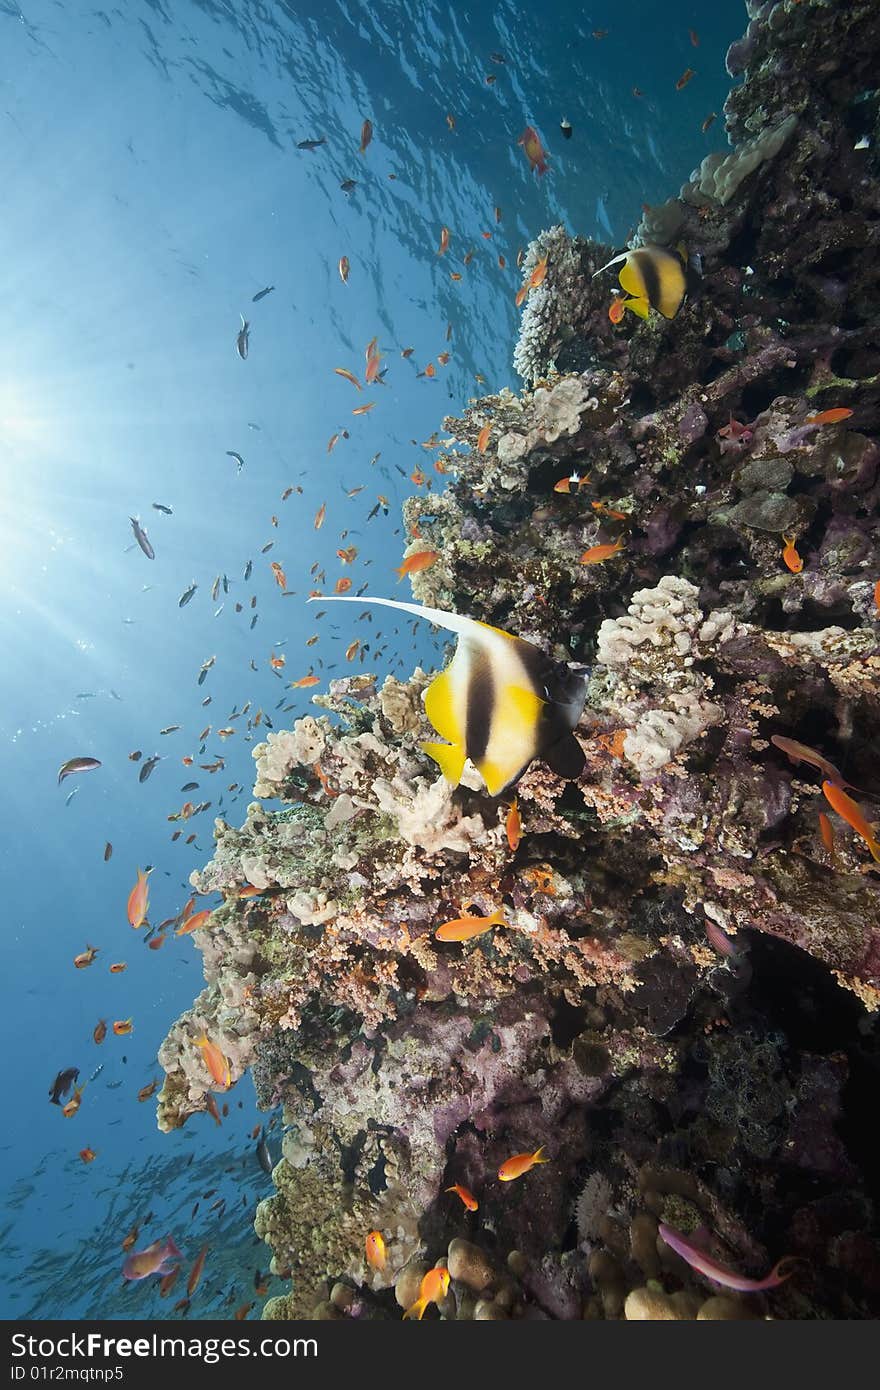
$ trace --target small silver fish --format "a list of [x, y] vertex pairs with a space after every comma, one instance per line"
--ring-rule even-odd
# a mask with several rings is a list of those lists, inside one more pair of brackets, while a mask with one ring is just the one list
[[271, 1176], [273, 1165], [271, 1155], [264, 1130], [261, 1135], [255, 1151], [258, 1163], [265, 1174]]
[[251, 576], [252, 572], [253, 564], [251, 560], [247, 561], [243, 577], [245, 582], [249, 580]]
[[148, 559], [153, 560], [155, 557], [155, 552], [144, 529], [141, 526], [138, 518], [129, 518], [136, 541], [142, 551]]
[[251, 302], [255, 303], [260, 301], [274, 290], [274, 285], [270, 285], [261, 290], [254, 295]]
[[158, 755], [154, 755], [143, 763], [140, 769], [138, 781], [143, 784], [149, 777], [155, 767], [162, 758]]
[[237, 472], [240, 473], [245, 461], [239, 452], [226, 450], [226, 455], [236, 460], [237, 464]]
[[197, 590], [198, 586], [194, 581], [190, 587], [185, 590], [178, 601], [179, 608], [186, 606], [190, 601]]
[[63, 764], [59, 770], [58, 777], [58, 785], [67, 777], [79, 773], [98, 769], [102, 765], [100, 761], [92, 757], [84, 756], [70, 759]]
[[242, 326], [238, 333], [236, 341], [236, 347], [238, 354], [243, 361], [248, 357], [249, 342], [249, 322], [240, 314]]
[[154, 509], [167, 515], [173, 515], [173, 509], [161, 503], [154, 502], [151, 504]]

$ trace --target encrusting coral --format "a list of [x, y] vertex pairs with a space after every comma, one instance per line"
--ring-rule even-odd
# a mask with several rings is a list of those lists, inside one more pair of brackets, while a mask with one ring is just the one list
[[[208, 1107], [212, 1082], [195, 1041], [206, 1031], [229, 1058], [233, 1083], [251, 1067], [262, 1107], [283, 1106], [284, 1150], [255, 1226], [293, 1286], [264, 1316], [399, 1317], [438, 1258], [452, 1278], [438, 1311], [445, 1318], [694, 1318], [870, 1316], [880, 1294], [880, 1229], [865, 1172], [869, 1150], [858, 1107], [870, 1108], [880, 990], [880, 875], [865, 840], [827, 805], [816, 765], [793, 762], [770, 738], [794, 739], [842, 767], [870, 821], [880, 792], [880, 526], [880, 339], [877, 328], [880, 169], [855, 120], [880, 58], [880, 12], [865, 0], [835, 8], [785, 3], [759, 6], [727, 65], [746, 76], [725, 107], [734, 153], [710, 158], [677, 198], [646, 212], [637, 239], [701, 255], [702, 279], [674, 319], [609, 319], [613, 274], [591, 275], [614, 252], [551, 229], [534, 242], [523, 264], [524, 284], [545, 256], [547, 278], [527, 295], [515, 365], [531, 390], [486, 396], [445, 424], [444, 491], [406, 501], [403, 521], [440, 559], [411, 579], [415, 600], [481, 619], [592, 670], [578, 737], [587, 766], [570, 782], [535, 760], [515, 786], [523, 835], [514, 849], [505, 833], [511, 795], [491, 800], [473, 772], [453, 791], [418, 745], [430, 733], [421, 702], [429, 677], [336, 679], [310, 714], [257, 747], [255, 797], [242, 827], [215, 821], [215, 856], [192, 884], [224, 901], [194, 940], [204, 954], [207, 987], [163, 1043], [159, 1125], [170, 1130]], [[702, 1239], [720, 1264], [760, 1276], [780, 1254], [801, 1257], [780, 1287], [745, 1295], [706, 1281], [663, 1243], [659, 1224]], [[465, 944], [436, 940], [441, 922], [502, 909], [504, 924]], [[498, 1183], [501, 1162], [543, 1146], [547, 1160], [513, 1183]], [[367, 1230], [385, 1234], [386, 1269], [366, 1265]], [[474, 1193], [479, 1209], [465, 1211], [454, 1185]]]

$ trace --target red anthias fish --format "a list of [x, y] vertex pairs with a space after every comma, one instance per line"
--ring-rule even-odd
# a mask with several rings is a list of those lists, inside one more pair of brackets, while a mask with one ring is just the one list
[[517, 143], [522, 145], [531, 167], [540, 176], [546, 173], [548, 168], [547, 155], [537, 131], [532, 126], [527, 126]]

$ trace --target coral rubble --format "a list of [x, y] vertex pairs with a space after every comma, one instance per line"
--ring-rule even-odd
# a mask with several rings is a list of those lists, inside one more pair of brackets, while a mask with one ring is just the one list
[[[209, 931], [197, 932], [208, 986], [163, 1044], [159, 1125], [172, 1129], [208, 1106], [211, 1081], [194, 1040], [206, 1030], [229, 1057], [233, 1081], [251, 1067], [261, 1106], [283, 1105], [283, 1154], [255, 1224], [292, 1291], [267, 1305], [265, 1317], [394, 1317], [416, 1300], [421, 1278], [439, 1260], [452, 1276], [441, 1317], [687, 1319], [870, 1317], [880, 1302], [880, 1232], [864, 1120], [856, 1113], [876, 1085], [880, 960], [880, 871], [863, 838], [836, 816], [833, 845], [819, 821], [822, 775], [771, 745], [771, 734], [801, 741], [844, 769], [874, 821], [880, 788], [880, 409], [878, 105], [871, 81], [880, 57], [880, 12], [865, 0], [838, 8], [788, 1], [751, 7], [747, 34], [727, 55], [730, 73], [744, 76], [725, 106], [733, 151], [708, 157], [675, 199], [645, 212], [636, 241], [684, 247], [702, 258], [702, 279], [675, 319], [608, 319], [612, 274], [591, 278], [613, 250], [571, 238], [558, 226], [537, 238], [523, 264], [524, 283], [545, 256], [547, 279], [527, 296], [514, 362], [528, 389], [485, 397], [446, 423], [445, 492], [405, 503], [404, 520], [441, 558], [412, 579], [416, 600], [480, 617], [592, 671], [578, 737], [587, 758], [583, 775], [568, 783], [535, 761], [516, 786], [523, 838], [512, 851], [504, 829], [510, 798], [489, 799], [474, 775], [453, 792], [420, 749], [426, 676], [337, 679], [311, 715], [257, 747], [255, 796], [284, 803], [273, 813], [256, 799], [239, 829], [217, 820], [215, 856], [192, 884], [225, 898]], [[719, 1287], [687, 1266], [661, 1239], [659, 1223], [698, 1235], [717, 1262], [759, 1277], [783, 1253], [801, 1261], [780, 1287], [748, 1295]], [[469, 943], [439, 943], [433, 933], [448, 918], [501, 908], [506, 924]], [[501, 1162], [543, 1145], [548, 1160], [511, 1184], [497, 1182]], [[389, 1254], [384, 1271], [367, 1266], [363, 1237], [382, 1230]], [[604, 563], [581, 563], [595, 545], [623, 541]], [[476, 1213], [446, 1189], [458, 1183], [477, 1196]], [[794, 544], [803, 567], [783, 564], [783, 547]]]

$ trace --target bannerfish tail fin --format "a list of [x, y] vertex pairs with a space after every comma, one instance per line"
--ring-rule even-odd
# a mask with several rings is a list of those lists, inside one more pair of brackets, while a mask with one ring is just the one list
[[454, 787], [459, 785], [463, 771], [465, 759], [465, 751], [462, 746], [428, 741], [419, 743], [419, 747], [438, 764], [443, 775]]
[[646, 320], [649, 316], [649, 305], [648, 300], [643, 297], [635, 297], [629, 298], [624, 301], [624, 308], [633, 313], [640, 318]]
[[626, 260], [632, 254], [631, 250], [627, 250], [611, 259], [596, 271], [591, 278], [595, 278], [609, 268]]
[[440, 737], [451, 744], [464, 743], [463, 731], [459, 728], [454, 709], [454, 687], [451, 673], [454, 662], [431, 681], [425, 693], [424, 704], [426, 716]]

